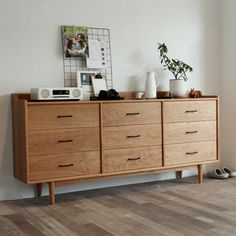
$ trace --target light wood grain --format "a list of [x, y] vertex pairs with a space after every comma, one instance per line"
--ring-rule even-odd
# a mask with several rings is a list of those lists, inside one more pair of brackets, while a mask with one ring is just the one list
[[63, 103], [65, 104], [57, 105], [52, 104], [48, 105], [33, 105], [28, 107], [29, 125], [29, 130], [38, 130], [59, 129], [71, 128], [82, 127], [99, 127], [99, 104], [90, 104], [89, 106], [85, 104], [69, 104]]
[[217, 155], [216, 154], [216, 141], [208, 141], [204, 142], [197, 142], [191, 143], [175, 144], [165, 145], [165, 165], [174, 165], [184, 163], [195, 163], [210, 160], [216, 160]]
[[35, 180], [39, 180], [44, 181], [44, 180], [60, 178], [72, 176], [78, 176], [83, 175], [96, 174], [100, 173], [100, 151], [93, 151], [91, 152], [84, 152], [64, 154], [50, 155], [35, 156], [31, 156], [29, 162], [29, 174], [30, 172], [29, 178], [31, 181]]
[[216, 113], [217, 119], [217, 126], [216, 130], [217, 134], [217, 159], [219, 162], [220, 158], [220, 139], [221, 141], [220, 136], [221, 138], [220, 133], [220, 102], [218, 98], [216, 102], [217, 104], [217, 109]]
[[103, 118], [102, 114], [103, 110], [103, 105], [101, 102], [99, 105], [100, 111], [99, 109], [100, 123], [100, 164], [101, 162], [100, 169], [101, 173], [103, 173], [103, 164], [102, 166], [103, 160], [104, 151], [103, 142]]
[[176, 122], [195, 121], [216, 120], [216, 112], [217, 106], [216, 101], [175, 101], [171, 102], [165, 102], [164, 105], [163, 112], [164, 118], [164, 122]]
[[200, 163], [198, 166], [197, 164], [198, 174], [198, 182], [201, 183], [203, 182], [203, 175], [202, 166]]
[[[218, 97], [206, 97], [198, 99], [176, 99], [170, 100], [164, 99], [108, 101], [83, 101], [77, 102], [73, 101], [33, 102], [29, 100], [29, 94], [14, 94], [13, 99], [13, 120], [14, 170], [16, 177], [27, 183], [38, 184], [38, 192], [40, 196], [42, 183], [49, 183], [49, 187], [51, 203], [55, 202], [55, 186], [93, 180], [166, 171], [179, 171], [193, 166], [198, 167], [199, 175], [199, 182], [202, 178], [202, 163], [212, 163], [218, 160], [219, 141], [219, 116]], [[188, 151], [188, 158], [184, 157]], [[129, 98], [129, 93], [124, 96]]]
[[134, 148], [126, 149], [106, 150], [104, 151], [103, 166], [104, 172], [109, 172], [126, 170], [139, 169], [151, 167], [157, 167], [162, 165], [162, 150], [161, 146], [151, 146], [153, 147]]
[[48, 184], [49, 188], [50, 200], [50, 205], [53, 205], [55, 202], [55, 182], [49, 182]]
[[151, 125], [143, 125], [111, 127], [104, 127], [103, 133], [104, 137], [104, 149], [110, 149], [136, 147], [150, 146], [161, 145], [161, 125], [159, 124], [153, 124]]
[[142, 102], [138, 103], [124, 103], [104, 104], [103, 107], [103, 122], [104, 126], [130, 125], [139, 124], [148, 124], [161, 123], [161, 103], [159, 102]]
[[212, 101], [219, 100], [219, 96], [215, 95], [210, 95], [202, 96], [199, 98], [187, 98], [189, 97], [174, 99], [145, 99], [139, 100], [141, 99], [135, 99], [135, 91], [130, 91], [132, 92], [119, 92], [119, 94], [125, 99], [117, 100], [109, 100], [101, 101], [97, 100], [93, 101], [87, 100], [78, 100], [80, 101], [72, 100], [68, 100], [64, 101], [58, 100], [49, 101], [51, 100], [45, 101], [32, 101], [31, 99], [31, 95], [28, 93], [22, 93], [12, 94], [12, 95], [17, 97], [18, 100], [25, 100], [30, 105], [38, 104], [51, 105], [52, 103], [56, 105], [60, 105], [65, 103], [66, 101], [66, 104], [90, 104], [111, 103], [128, 103], [133, 102], [137, 103], [142, 102], [161, 102], [166, 101], [164, 102], [183, 101]]
[[[197, 164], [211, 164], [217, 162], [214, 160], [209, 160], [207, 161], [200, 161], [197, 163], [182, 163], [174, 165], [166, 166], [158, 166], [139, 169], [129, 170], [118, 171], [114, 172], [104, 173], [95, 174], [87, 175], [73, 176], [57, 178], [56, 181], [56, 186], [60, 186], [73, 184], [82, 183], [90, 181], [99, 180], [111, 179], [123, 177], [134, 176], [140, 176], [145, 175], [149, 173], [155, 174], [164, 172], [168, 172], [183, 171], [183, 169], [188, 169], [188, 170], [192, 168], [196, 169], [197, 168]], [[36, 184], [40, 182], [46, 183], [47, 182], [53, 180], [51, 179], [46, 179], [43, 181], [31, 181], [28, 183], [32, 184]]]
[[164, 126], [164, 131], [165, 129], [164, 136], [164, 140], [165, 144], [173, 144], [189, 142], [203, 141], [212, 140], [216, 140], [216, 121], [203, 121], [199, 122], [194, 122], [174, 123], [165, 123]]
[[77, 128], [79, 129], [61, 130], [62, 129], [57, 130], [29, 131], [29, 152], [30, 156], [37, 155], [57, 154], [64, 153], [70, 153], [82, 151], [94, 151], [100, 149], [100, 145], [99, 128]]
[[18, 95], [14, 94], [13, 96], [12, 94], [12, 115], [13, 137], [13, 150], [14, 172], [14, 176], [25, 182], [27, 182], [28, 176], [28, 151], [27, 147], [28, 143], [27, 128], [28, 130], [27, 115], [27, 105], [25, 100], [24, 99], [20, 100]]

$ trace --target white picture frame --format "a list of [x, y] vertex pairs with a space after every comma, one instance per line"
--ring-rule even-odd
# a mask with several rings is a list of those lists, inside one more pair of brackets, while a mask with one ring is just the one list
[[95, 96], [98, 96], [100, 91], [103, 90], [107, 91], [107, 85], [105, 76], [102, 76], [102, 78], [97, 78], [94, 76], [92, 76], [92, 81], [93, 91]]
[[78, 87], [82, 86], [83, 92], [83, 100], [90, 100], [90, 97], [94, 95], [92, 83], [92, 77], [95, 77], [96, 73], [95, 71], [77, 71], [77, 87]]

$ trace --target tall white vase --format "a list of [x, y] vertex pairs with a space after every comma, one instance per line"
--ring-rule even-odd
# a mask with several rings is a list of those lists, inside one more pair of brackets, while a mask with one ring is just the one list
[[145, 81], [145, 98], [156, 98], [157, 94], [157, 87], [159, 84], [160, 83], [156, 80], [155, 76], [155, 72], [153, 71], [149, 71], [151, 72], [147, 72], [147, 77]]
[[175, 97], [186, 97], [187, 95], [188, 90], [187, 83], [184, 79], [180, 79], [176, 80], [177, 79], [171, 79], [173, 80], [169, 80], [169, 84], [170, 90], [171, 95]]

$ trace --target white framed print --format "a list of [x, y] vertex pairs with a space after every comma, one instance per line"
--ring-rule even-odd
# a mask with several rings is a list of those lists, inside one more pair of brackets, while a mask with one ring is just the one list
[[83, 90], [83, 100], [90, 100], [90, 97], [94, 95], [93, 90], [92, 82], [92, 78], [94, 78], [96, 74], [96, 72], [94, 71], [77, 71], [77, 87], [82, 86]]
[[94, 76], [92, 76], [92, 84], [95, 97], [96, 96], [98, 96], [100, 91], [103, 90], [107, 91], [107, 87], [106, 80], [105, 76], [98, 77]]

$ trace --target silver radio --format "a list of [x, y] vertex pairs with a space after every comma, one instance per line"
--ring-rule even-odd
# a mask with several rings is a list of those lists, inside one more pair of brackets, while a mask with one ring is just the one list
[[56, 88], [32, 88], [31, 91], [31, 100], [79, 100], [83, 98], [82, 86], [80, 87], [74, 87]]

